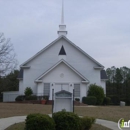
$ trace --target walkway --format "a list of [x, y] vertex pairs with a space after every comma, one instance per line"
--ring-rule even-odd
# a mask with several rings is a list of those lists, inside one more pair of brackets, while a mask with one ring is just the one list
[[[13, 124], [25, 121], [26, 117], [27, 116], [16, 116], [14, 117], [4, 118], [0, 119], [0, 130], [5, 130], [5, 128], [6, 128]], [[117, 123], [110, 121], [98, 119], [96, 119], [96, 124], [99, 124], [103, 126], [107, 127], [113, 130], [119, 130]], [[49, 114], [50, 116], [52, 115], [50, 114]]]

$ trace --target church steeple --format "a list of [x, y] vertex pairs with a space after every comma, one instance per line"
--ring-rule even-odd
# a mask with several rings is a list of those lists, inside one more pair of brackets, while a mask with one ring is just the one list
[[57, 32], [60, 37], [62, 35], [65, 36], [67, 35], [66, 26], [64, 23], [64, 1], [62, 0], [62, 9], [61, 20], [61, 24], [59, 26], [59, 31]]

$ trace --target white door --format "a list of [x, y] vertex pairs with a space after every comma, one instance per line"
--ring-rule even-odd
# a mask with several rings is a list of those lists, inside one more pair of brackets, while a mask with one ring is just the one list
[[55, 111], [54, 112], [62, 111], [64, 108], [65, 110], [70, 112], [71, 110], [71, 99], [63, 99], [59, 98], [61, 99], [55, 99]]

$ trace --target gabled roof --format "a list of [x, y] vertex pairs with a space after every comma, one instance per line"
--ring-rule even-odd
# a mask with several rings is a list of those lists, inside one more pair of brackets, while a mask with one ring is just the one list
[[106, 74], [106, 71], [105, 70], [101, 70], [101, 80], [107, 80], [108, 78]]
[[54, 44], [59, 40], [62, 38], [66, 40], [67, 41], [78, 50], [81, 52], [90, 59], [98, 65], [102, 67], [105, 67], [102, 65], [90, 56], [84, 51], [80, 48], [77, 46], [67, 38], [65, 36], [61, 36], [59, 37], [47, 46], [37, 53], [32, 57], [25, 62], [21, 65], [19, 66], [23, 66], [29, 62], [36, 57], [42, 53]]
[[78, 75], [85, 81], [89, 82], [89, 80], [85, 77], [73, 67], [68, 63], [64, 60], [62, 59], [59, 61], [54, 65], [46, 71], [40, 76], [35, 80], [35, 82], [39, 82], [41, 78], [42, 78], [56, 67], [60, 64], [63, 63], [67, 66]]

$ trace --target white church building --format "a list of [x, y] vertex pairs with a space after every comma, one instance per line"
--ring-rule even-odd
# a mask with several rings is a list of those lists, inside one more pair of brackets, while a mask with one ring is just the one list
[[[52, 90], [54, 90], [54, 93], [61, 92], [59, 91], [65, 90], [65, 91], [73, 94], [73, 88], [74, 90], [74, 98], [79, 98], [81, 102], [82, 98], [82, 97], [87, 96], [88, 89], [90, 84], [96, 84], [100, 86], [104, 89], [104, 93], [106, 93], [106, 83], [107, 77], [104, 68], [105, 67], [89, 55], [67, 38], [67, 35], [66, 26], [64, 23], [64, 18], [62, 14], [62, 20], [60, 26], [59, 24], [58, 38], [52, 42], [47, 46], [41, 50], [21, 65], [20, 66], [20, 72], [18, 77], [19, 81], [19, 91], [17, 92], [7, 92], [3, 93], [5, 97], [3, 101], [14, 101], [16, 96], [8, 98], [9, 99], [6, 98], [8, 94], [24, 95], [24, 90], [25, 92], [26, 87], [28, 87], [32, 88], [34, 94], [38, 96], [42, 96], [47, 95], [49, 96], [49, 100], [52, 100]], [[63, 15], [63, 10], [62, 13]]]

